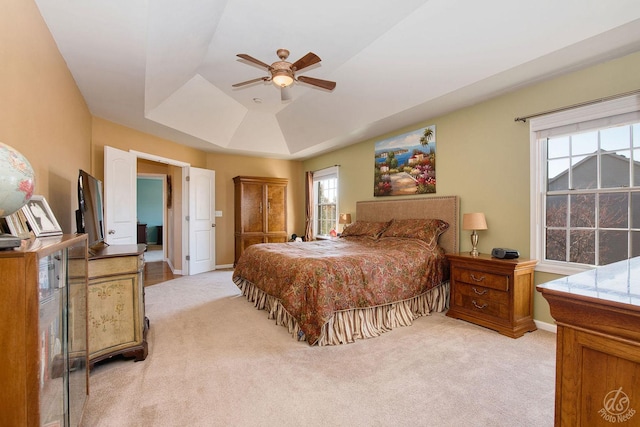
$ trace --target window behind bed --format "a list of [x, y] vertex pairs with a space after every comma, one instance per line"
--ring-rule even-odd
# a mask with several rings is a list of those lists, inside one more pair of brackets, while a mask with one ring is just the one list
[[335, 166], [314, 172], [313, 179], [314, 220], [313, 225], [314, 236], [329, 236], [332, 230], [337, 231], [338, 193], [338, 167]]

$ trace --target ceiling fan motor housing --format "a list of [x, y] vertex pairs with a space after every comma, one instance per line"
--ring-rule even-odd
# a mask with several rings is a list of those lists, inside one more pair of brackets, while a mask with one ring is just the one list
[[278, 57], [283, 61], [287, 59], [290, 53], [287, 49], [278, 49], [277, 52], [276, 51]]

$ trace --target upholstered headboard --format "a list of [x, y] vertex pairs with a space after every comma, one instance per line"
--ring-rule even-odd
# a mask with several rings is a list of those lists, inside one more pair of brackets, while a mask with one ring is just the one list
[[423, 218], [430, 219], [440, 219], [448, 222], [450, 226], [447, 231], [440, 236], [439, 243], [444, 249], [446, 253], [458, 253], [458, 238], [459, 196], [445, 196], [443, 197], [431, 197], [411, 199], [371, 201], [360, 201], [356, 203], [356, 220], [367, 221], [387, 221], [394, 218], [401, 219]]

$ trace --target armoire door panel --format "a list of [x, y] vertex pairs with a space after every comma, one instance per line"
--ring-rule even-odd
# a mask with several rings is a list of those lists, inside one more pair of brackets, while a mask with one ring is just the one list
[[242, 232], [264, 232], [264, 205], [263, 184], [244, 183], [242, 187]]
[[267, 185], [267, 194], [268, 212], [267, 229], [264, 231], [268, 233], [277, 232], [286, 232], [286, 187], [280, 186]]

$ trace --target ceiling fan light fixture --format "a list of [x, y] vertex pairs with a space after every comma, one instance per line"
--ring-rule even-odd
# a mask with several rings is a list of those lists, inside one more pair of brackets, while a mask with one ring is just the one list
[[270, 75], [266, 77], [257, 78], [231, 85], [235, 88], [261, 81], [272, 81], [276, 87], [281, 88], [282, 100], [286, 98], [284, 89], [291, 85], [296, 81], [331, 91], [335, 88], [336, 82], [304, 76], [295, 77], [297, 72], [320, 62], [322, 60], [315, 54], [310, 52], [298, 60], [292, 63], [286, 61], [289, 55], [289, 51], [285, 49], [280, 49], [276, 52], [280, 60], [269, 65], [246, 54], [236, 54], [237, 57], [266, 69]]
[[294, 80], [292, 75], [290, 71], [286, 70], [275, 70], [272, 77], [272, 82], [279, 87], [286, 87], [292, 84]]

